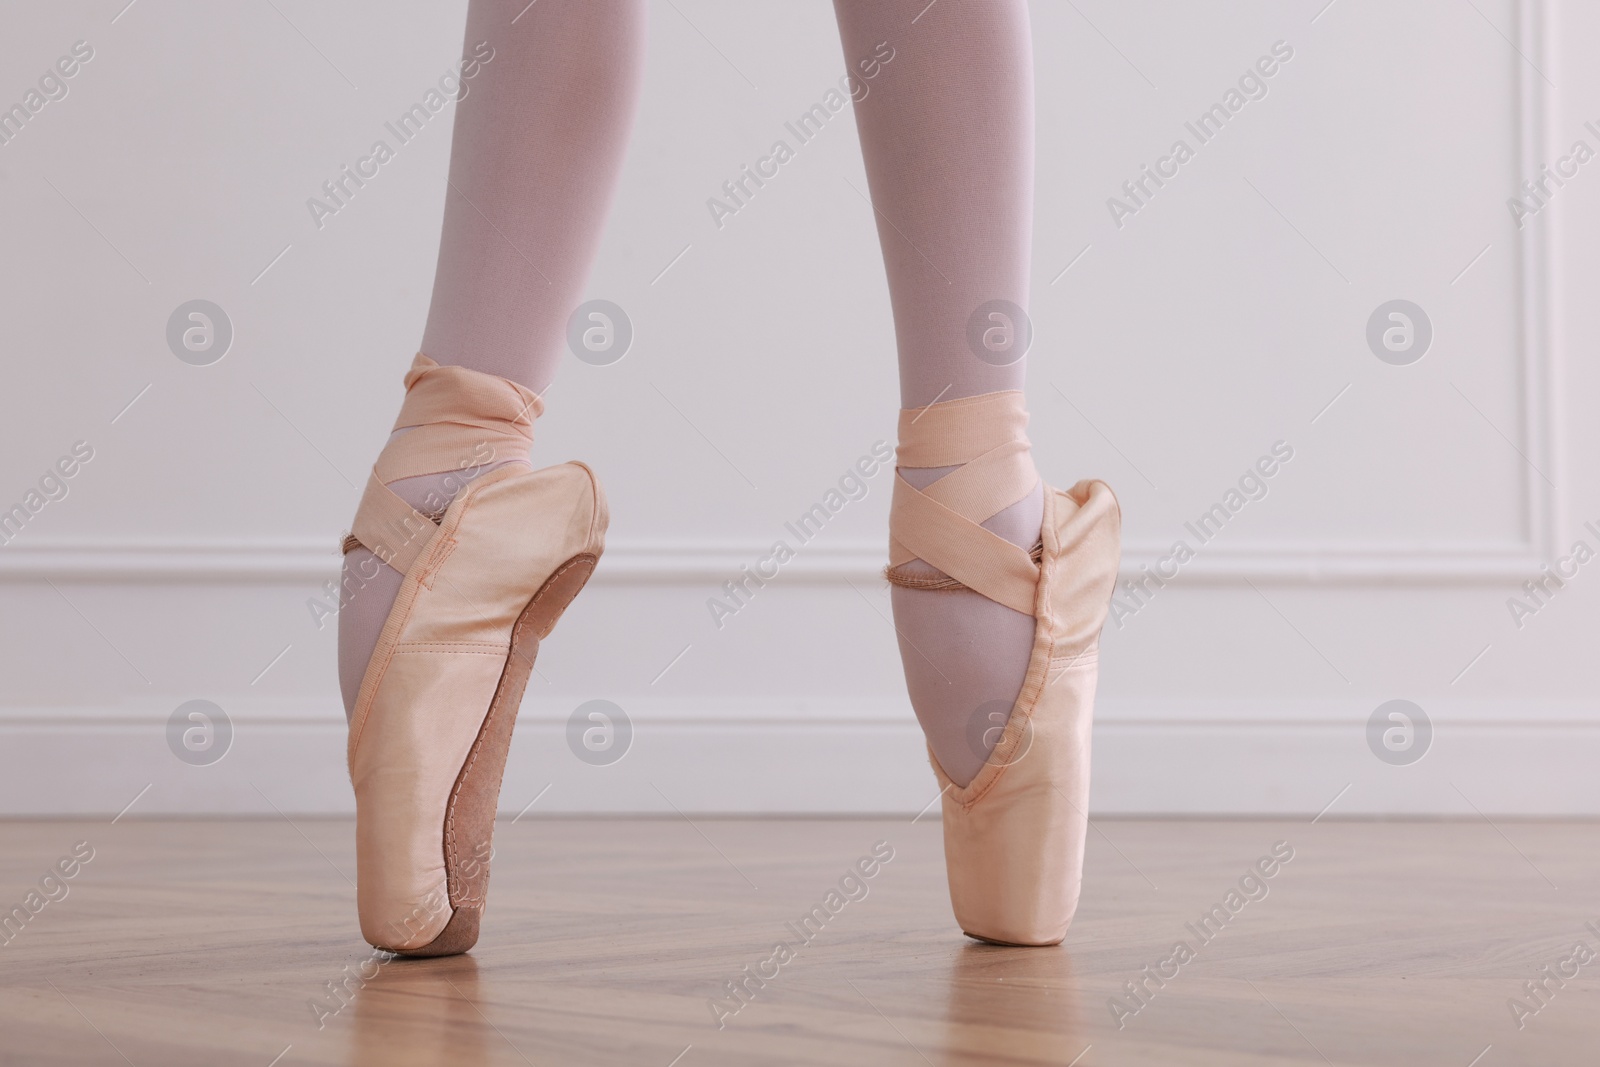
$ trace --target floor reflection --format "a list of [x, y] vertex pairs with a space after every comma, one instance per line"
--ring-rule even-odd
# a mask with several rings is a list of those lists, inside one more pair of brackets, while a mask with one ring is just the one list
[[355, 1067], [392, 1067], [397, 1064], [445, 1064], [479, 1067], [490, 1062], [490, 1050], [498, 1039], [485, 1016], [489, 1013], [480, 1002], [478, 967], [471, 954], [433, 959], [395, 959], [382, 965], [361, 989], [352, 1006], [355, 1019], [354, 1038], [347, 1063]]
[[969, 942], [952, 954], [946, 976], [946, 1001], [942, 1063], [949, 1065], [991, 1062], [1011, 1054], [1064, 1065], [1076, 1062], [1089, 1042], [1080, 1014], [1081, 993], [1068, 950], [1060, 946], [1045, 948], [1012, 948]]

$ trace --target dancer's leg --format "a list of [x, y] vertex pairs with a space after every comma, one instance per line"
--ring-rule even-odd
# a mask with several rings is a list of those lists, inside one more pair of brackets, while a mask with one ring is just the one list
[[[1023, 387], [1024, 362], [1003, 351], [977, 355], [969, 340], [969, 323], [981, 306], [997, 300], [1025, 309], [1028, 303], [1033, 191], [1033, 72], [1026, 0], [834, 0], [850, 72], [860, 75], [859, 61], [877, 56], [876, 74], [857, 91], [856, 113], [893, 304], [904, 409]], [[910, 697], [934, 752], [952, 780], [964, 786], [981, 767], [1020, 691], [1034, 637], [1035, 619], [967, 589], [930, 590], [895, 586], [891, 594]], [[1025, 451], [1013, 459], [1026, 473], [1012, 472], [1021, 495], [981, 525], [1026, 550], [1039, 539], [1043, 493]], [[920, 490], [956, 468], [910, 466], [902, 453], [900, 475]], [[937, 576], [938, 572], [917, 560], [900, 569]]]
[[[435, 286], [421, 350], [434, 360], [502, 377], [537, 393], [549, 386], [564, 349], [565, 326], [591, 267], [631, 125], [642, 69], [645, 9], [641, 0], [471, 0], [467, 18], [465, 56], [479, 65], [458, 103]], [[348, 715], [385, 619], [402, 583], [401, 573], [379, 563], [365, 547], [347, 553], [340, 620], [340, 680]], [[420, 512], [439, 511], [470, 478], [510, 462], [527, 462], [526, 454], [501, 454], [465, 457], [463, 470], [400, 479], [389, 486]]]
[[487, 40], [495, 58], [483, 67], [457, 108], [438, 268], [421, 350], [442, 364], [456, 364], [512, 379], [541, 393], [553, 378], [563, 350], [566, 321], [577, 303], [593, 260], [632, 122], [642, 69], [645, 15], [642, 0], [470, 0], [465, 52]]

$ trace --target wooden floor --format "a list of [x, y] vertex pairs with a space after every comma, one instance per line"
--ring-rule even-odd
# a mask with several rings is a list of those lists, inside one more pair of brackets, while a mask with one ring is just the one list
[[[491, 906], [480, 947], [467, 957], [373, 963], [354, 926], [352, 828], [347, 821], [137, 821], [0, 823], [0, 908], [18, 904], [77, 842], [88, 841], [94, 858], [61, 885], [0, 951], [0, 1064], [250, 1065], [351, 1064], [907, 1065], [929, 1064], [1172, 1065], [1593, 1065], [1600, 1056], [1600, 824], [1568, 822], [1096, 821], [1082, 907], [1065, 946], [1016, 950], [971, 943], [954, 928], [944, 893], [938, 823], [904, 820], [523, 821], [498, 828]], [[1294, 858], [1232, 901], [1239, 910], [1208, 943], [1190, 929], [1281, 841]], [[894, 856], [847, 899], [827, 894], [881, 840]], [[747, 1002], [724, 1000], [720, 1030], [713, 1007], [748, 966], [773, 976]], [[829, 903], [838, 909], [807, 944], [787, 924]], [[1146, 978], [1143, 1004], [1126, 994], [1148, 964], [1164, 984]], [[780, 939], [796, 947], [782, 966], [767, 963]], [[1181, 940], [1193, 951], [1186, 961], [1162, 964]], [[1580, 941], [1596, 953], [1586, 966], [1569, 959]], [[1524, 986], [1550, 972], [1537, 1000]], [[1509, 1001], [1528, 1005], [1519, 1031]]]

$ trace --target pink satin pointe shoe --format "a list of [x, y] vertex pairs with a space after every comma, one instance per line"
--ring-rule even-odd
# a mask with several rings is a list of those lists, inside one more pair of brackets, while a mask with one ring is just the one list
[[344, 549], [366, 546], [405, 576], [367, 667], [351, 717], [347, 756], [357, 804], [358, 912], [363, 935], [373, 946], [413, 957], [464, 953], [476, 943], [486, 899], [492, 835], [499, 791], [516, 714], [538, 647], [590, 576], [601, 553], [609, 513], [593, 472], [576, 462], [535, 470], [517, 462], [493, 469], [470, 481], [438, 516], [419, 513], [384, 485], [400, 478], [484, 466], [527, 455], [533, 418], [543, 410], [538, 395], [508, 380], [458, 367], [442, 367], [420, 354], [406, 378], [407, 396], [395, 428], [414, 427], [391, 441], [375, 467]]
[[[1004, 391], [901, 412], [899, 464], [913, 467], [962, 466], [919, 491], [897, 476], [893, 506], [890, 581], [919, 588], [969, 588], [1036, 619], [1033, 646], [1021, 692], [985, 765], [965, 787], [951, 781], [930, 747], [929, 756], [942, 792], [943, 831], [949, 890], [957, 923], [968, 936], [1000, 945], [1049, 946], [1063, 941], [1079, 900], [1087, 822], [1092, 714], [1098, 669], [1099, 637], [1116, 581], [1120, 557], [1120, 511], [1111, 489], [1103, 481], [1082, 481], [1067, 491], [1046, 487], [1040, 543], [1030, 553], [980, 527], [980, 523], [1031, 492], [1036, 482], [1024, 430], [1027, 418], [1021, 393]], [[931, 581], [896, 569], [919, 558], [949, 576]]]

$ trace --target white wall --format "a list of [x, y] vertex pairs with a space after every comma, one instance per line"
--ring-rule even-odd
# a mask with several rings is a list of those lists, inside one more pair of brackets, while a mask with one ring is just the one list
[[[1169, 4], [1035, 3], [1040, 131], [1032, 435], [1040, 468], [1057, 485], [1098, 474], [1118, 488], [1126, 517], [1128, 577], [1155, 562], [1278, 440], [1295, 455], [1174, 581], [1106, 635], [1093, 802], [1098, 811], [1310, 812], [1506, 812], [1600, 812], [1600, 707], [1592, 652], [1600, 624], [1600, 562], [1590, 564], [1518, 630], [1506, 599], [1577, 539], [1600, 550], [1594, 360], [1600, 161], [1586, 167], [1519, 231], [1505, 203], [1520, 179], [1582, 139], [1600, 150], [1600, 80], [1589, 61], [1600, 12], [1538, 0]], [[304, 203], [456, 60], [464, 4], [95, 2], [0, 6], [0, 105], [8, 106], [80, 38], [95, 56], [0, 154], [0, 298], [11, 379], [0, 397], [0, 503], [8, 507], [80, 439], [95, 456], [0, 554], [0, 812], [178, 811], [348, 811], [332, 625], [319, 630], [306, 603], [337, 567], [336, 545], [393, 411], [427, 308], [449, 144], [443, 117], [319, 230]], [[596, 582], [545, 647], [520, 723], [502, 807], [543, 811], [917, 811], [935, 795], [901, 682], [881, 580], [888, 474], [719, 631], [705, 601], [895, 425], [892, 333], [854, 127], [845, 112], [719, 231], [704, 201], [826, 92], [844, 70], [828, 4], [677, 0], [653, 6], [645, 105], [591, 293], [626, 307], [638, 336], [620, 364], [564, 366], [538, 430], [542, 459], [585, 458], [605, 479], [614, 513], [611, 547]], [[1119, 229], [1106, 200], [1159, 155], [1278, 40], [1294, 51], [1255, 99]], [[623, 706], [636, 731], [627, 757], [606, 768], [580, 763], [563, 740], [568, 713], [593, 697]], [[211, 367], [180, 363], [164, 340], [169, 313], [195, 297], [223, 306], [237, 331], [230, 353]], [[236, 733], [220, 763], [189, 767], [168, 751], [165, 724], [178, 704], [198, 697], [223, 707]], [[1368, 315], [1396, 297], [1425, 308], [1436, 336], [1421, 362], [1393, 367], [1367, 349]], [[1391, 767], [1368, 750], [1367, 717], [1394, 697], [1422, 705], [1435, 729], [1424, 760]]]

